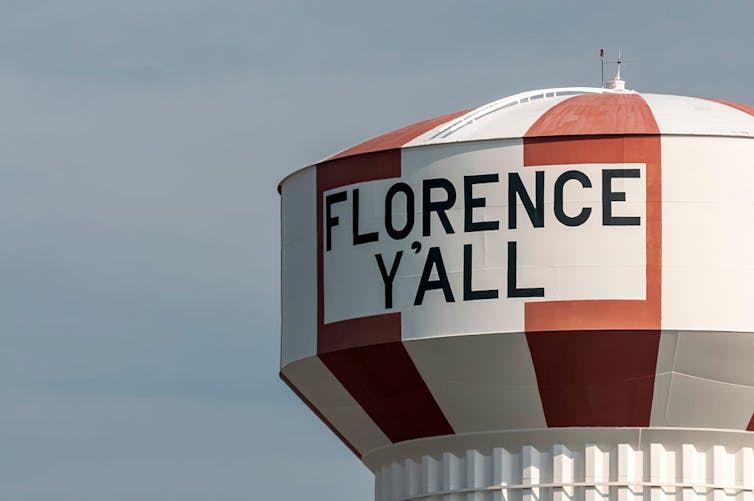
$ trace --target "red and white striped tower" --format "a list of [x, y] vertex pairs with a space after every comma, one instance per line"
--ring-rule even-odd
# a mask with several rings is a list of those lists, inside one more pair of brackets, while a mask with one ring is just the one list
[[526, 92], [468, 110], [402, 128], [343, 151], [288, 176], [279, 184], [282, 198], [282, 328], [281, 377], [376, 475], [376, 500], [754, 500], [754, 107], [700, 98], [637, 93], [614, 81], [608, 88], [562, 88]]

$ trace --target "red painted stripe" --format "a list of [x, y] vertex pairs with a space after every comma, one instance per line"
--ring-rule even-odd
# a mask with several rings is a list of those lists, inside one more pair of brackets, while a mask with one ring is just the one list
[[584, 426], [648, 426], [651, 412], [657, 356], [660, 335], [659, 331], [625, 331], [607, 331], [553, 332], [526, 333], [535, 368], [539, 389], [548, 426], [555, 427]]
[[318, 343], [318, 352], [323, 353], [370, 345], [401, 341], [401, 316], [399, 312], [380, 315], [350, 319], [323, 325], [320, 329], [320, 337], [322, 343]]
[[541, 116], [530, 128], [524, 136], [528, 137], [582, 135], [635, 134], [659, 134], [659, 128], [649, 106], [639, 94], [604, 93], [606, 94], [584, 94], [575, 96], [558, 103]]
[[747, 431], [754, 431], [754, 413], [747, 427]]
[[382, 179], [397, 178], [401, 176], [401, 153], [399, 149], [393, 149], [328, 161], [317, 165], [317, 238], [318, 335], [317, 348], [319, 353], [372, 344], [376, 342], [392, 342], [401, 340], [400, 321], [400, 314], [389, 314], [390, 321], [378, 316], [326, 324], [324, 320], [324, 262], [323, 195], [325, 191], [352, 184]]
[[633, 94], [589, 95], [572, 97], [553, 107], [534, 123], [524, 138], [524, 166], [600, 163], [646, 163], [646, 299], [639, 301], [619, 301], [613, 300], [532, 302], [525, 305], [525, 328], [547, 423], [552, 427], [581, 426], [649, 426], [657, 359], [660, 342], [662, 237], [661, 196], [661, 147], [658, 127], [649, 107], [640, 96]]
[[414, 365], [402, 342], [392, 342], [320, 354], [319, 357], [392, 442], [442, 435], [453, 434], [454, 432]]
[[728, 106], [748, 114], [754, 116], [754, 106], [741, 104], [717, 99], [712, 99], [706, 98], [706, 100], [714, 102]]
[[280, 371], [279, 377], [305, 404], [343, 443], [350, 450], [358, 457], [361, 458], [361, 454], [345, 436], [340, 433], [337, 429], [313, 404], [304, 394], [300, 392], [296, 386]]
[[[317, 352], [320, 359], [389, 439], [394, 442], [439, 435], [453, 434], [453, 430], [425, 383], [401, 341], [401, 313], [392, 313], [328, 323], [324, 323], [323, 193], [328, 190], [361, 182], [401, 177], [401, 153], [399, 148], [384, 151], [352, 153], [317, 165], [318, 305], [318, 329]], [[435, 126], [430, 120], [420, 128], [413, 128], [409, 140], [400, 139], [401, 145]]]
[[587, 136], [567, 137], [524, 138], [524, 166], [531, 166], [600, 163], [646, 163], [646, 263], [646, 301], [623, 301], [613, 300], [534, 302], [526, 304], [526, 331], [597, 330], [614, 328], [618, 324], [622, 330], [645, 329], [660, 329], [662, 247], [661, 182], [661, 148], [659, 136]]
[[448, 114], [410, 125], [384, 134], [371, 139], [340, 152], [327, 159], [328, 161], [349, 156], [389, 149], [399, 148], [424, 133], [436, 127], [452, 120], [467, 113], [472, 110], [465, 110]]

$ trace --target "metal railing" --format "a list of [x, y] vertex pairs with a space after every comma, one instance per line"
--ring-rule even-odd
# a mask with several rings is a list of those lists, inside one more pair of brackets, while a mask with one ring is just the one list
[[505, 108], [539, 99], [566, 95], [585, 94], [589, 93], [594, 94], [608, 93], [613, 91], [603, 88], [581, 87], [564, 87], [562, 88], [554, 88], [534, 90], [521, 93], [506, 97], [482, 106], [473, 110], [468, 113], [449, 122], [433, 134], [427, 141], [444, 138], [456, 132], [466, 126], [485, 116]]

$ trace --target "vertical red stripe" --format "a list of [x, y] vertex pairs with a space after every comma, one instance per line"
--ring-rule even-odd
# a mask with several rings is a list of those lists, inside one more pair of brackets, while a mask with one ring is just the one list
[[[401, 341], [401, 313], [392, 313], [325, 323], [324, 285], [323, 204], [324, 191], [361, 182], [401, 177], [401, 153], [399, 146], [428, 130], [452, 118], [444, 117], [440, 120], [428, 121], [393, 135], [349, 150], [317, 166], [318, 302], [318, 332], [317, 351], [320, 359], [392, 442], [454, 433], [452, 428], [426, 385]], [[383, 147], [388, 144], [395, 148], [383, 151], [369, 152], [371, 148]]]
[[590, 330], [611, 329], [618, 323], [624, 329], [660, 329], [662, 242], [661, 189], [661, 152], [659, 136], [592, 136], [524, 138], [524, 166], [602, 163], [646, 163], [646, 301], [607, 300], [535, 302], [526, 304], [526, 327], [528, 331]]
[[588, 94], [570, 98], [553, 107], [533, 124], [524, 140], [524, 165], [529, 166], [598, 163], [646, 163], [646, 301], [617, 301], [613, 300], [532, 302], [525, 305], [525, 326], [546, 420], [550, 427], [581, 426], [649, 426], [660, 335], [661, 297], [661, 158], [659, 130], [649, 107], [640, 96], [633, 94]]
[[325, 324], [324, 303], [324, 215], [323, 199], [325, 191], [352, 184], [383, 179], [398, 178], [401, 174], [401, 154], [400, 149], [389, 150], [341, 158], [323, 163], [317, 166], [317, 241], [318, 332], [317, 349], [319, 353], [382, 342], [393, 342], [401, 340], [400, 323], [400, 313], [384, 315], [353, 319], [329, 324]]
[[527, 332], [527, 338], [536, 372], [539, 389], [548, 426], [555, 427], [584, 426], [649, 426], [660, 335], [659, 331], [643, 330], [634, 331], [606, 330], [597, 331]]

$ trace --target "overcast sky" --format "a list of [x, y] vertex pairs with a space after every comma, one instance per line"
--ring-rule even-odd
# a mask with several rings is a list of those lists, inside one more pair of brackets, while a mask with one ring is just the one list
[[421, 1], [87, 0], [0, 0], [0, 425], [0, 498], [4, 500], [372, 500], [372, 476], [278, 379], [279, 325], [279, 231], [277, 182], [288, 173], [348, 145], [411, 122], [481, 104], [522, 90], [554, 86], [599, 84], [598, 50], [604, 46], [610, 58], [622, 47], [628, 86], [637, 90], [722, 98], [754, 105], [754, 73], [750, 59], [754, 2], [742, 1], [585, 2]]

